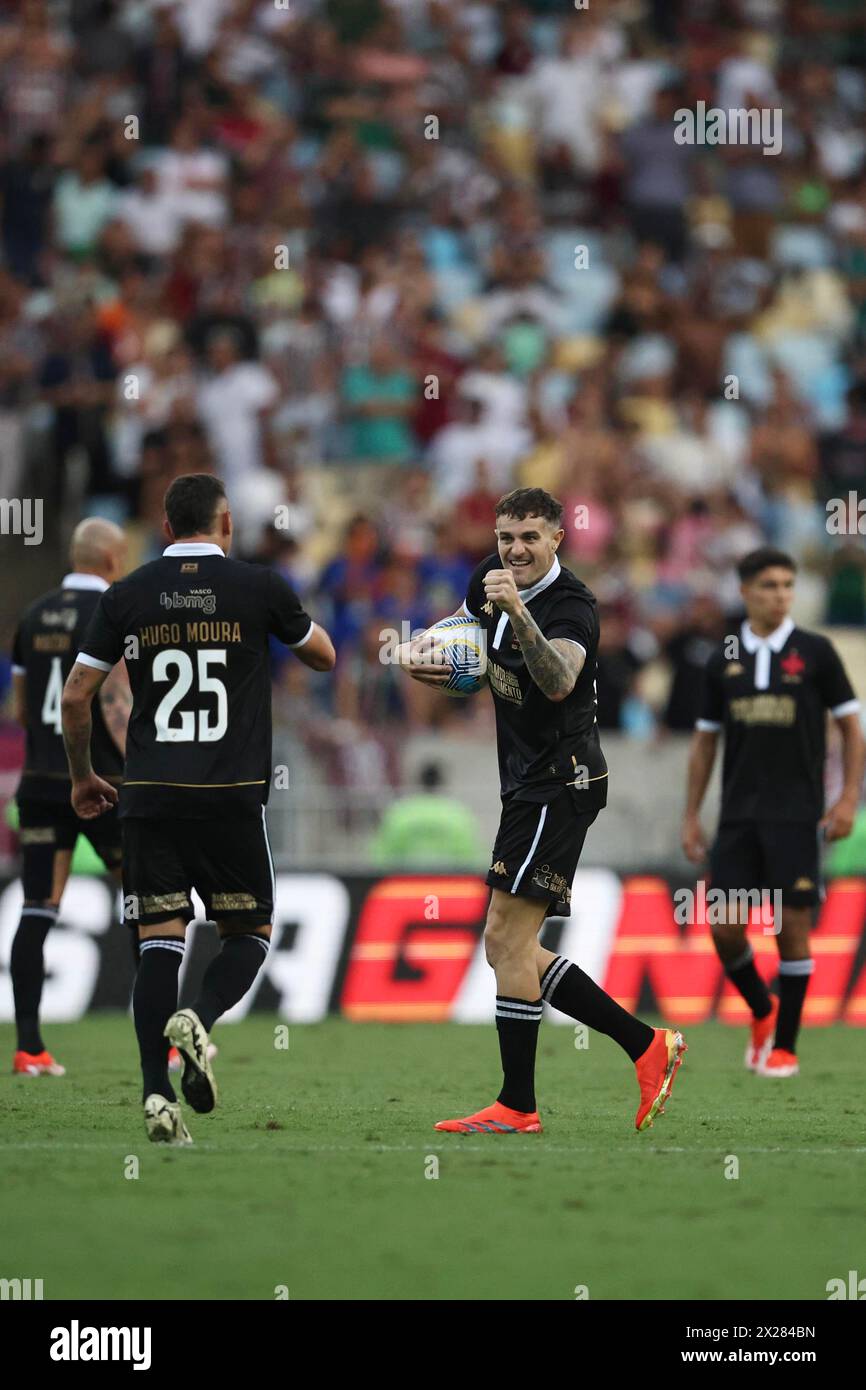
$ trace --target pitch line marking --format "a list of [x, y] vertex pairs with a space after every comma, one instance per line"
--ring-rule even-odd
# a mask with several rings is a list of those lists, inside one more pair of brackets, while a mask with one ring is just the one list
[[[316, 1145], [298, 1142], [288, 1145], [268, 1141], [245, 1144], [222, 1143], [218, 1141], [196, 1141], [189, 1150], [165, 1146], [157, 1152], [202, 1152], [220, 1154], [244, 1153], [269, 1149], [280, 1154], [294, 1154], [427, 1153], [432, 1151], [453, 1152], [490, 1153], [490, 1143], [470, 1144], [460, 1140], [456, 1143], [387, 1145], [378, 1144]], [[650, 1146], [638, 1141], [631, 1145], [589, 1147], [566, 1144], [554, 1144], [541, 1140], [539, 1145], [547, 1152], [575, 1155], [588, 1154], [709, 1154], [716, 1155], [724, 1153], [725, 1145], [707, 1147], [677, 1146]], [[105, 1152], [129, 1146], [130, 1138], [119, 1138], [98, 1143], [82, 1143], [58, 1141], [0, 1141], [0, 1151], [55, 1149], [61, 1148], [71, 1151]], [[738, 1146], [738, 1153], [763, 1155], [774, 1154], [821, 1157], [866, 1154], [866, 1146], [843, 1148], [742, 1147]]]

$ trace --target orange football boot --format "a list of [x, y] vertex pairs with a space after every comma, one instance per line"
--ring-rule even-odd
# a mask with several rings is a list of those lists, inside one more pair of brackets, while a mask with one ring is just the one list
[[799, 1075], [799, 1065], [796, 1055], [784, 1049], [774, 1047], [758, 1069], [758, 1074], [767, 1077], [774, 1077], [785, 1078]]
[[499, 1134], [522, 1133], [541, 1133], [542, 1127], [537, 1112], [526, 1113], [511, 1109], [496, 1101], [491, 1105], [468, 1117], [448, 1120], [436, 1123], [434, 1129], [441, 1131], [463, 1133], [486, 1133]]
[[58, 1063], [48, 1051], [44, 1050], [38, 1054], [31, 1054], [20, 1050], [15, 1053], [13, 1061], [13, 1073], [18, 1075], [37, 1076], [43, 1075], [62, 1076], [66, 1073], [65, 1067]]
[[664, 1114], [664, 1105], [670, 1094], [675, 1076], [687, 1047], [682, 1035], [677, 1029], [654, 1029], [654, 1039], [635, 1064], [641, 1099], [634, 1125], [639, 1132], [651, 1128], [656, 1114]]
[[751, 1033], [745, 1056], [745, 1066], [752, 1071], [759, 1071], [772, 1049], [779, 1008], [779, 999], [771, 995], [771, 1011], [764, 1019], [753, 1019], [751, 1026]]

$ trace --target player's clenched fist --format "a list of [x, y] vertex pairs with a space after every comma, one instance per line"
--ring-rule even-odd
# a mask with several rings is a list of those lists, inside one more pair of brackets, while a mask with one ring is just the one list
[[502, 569], [496, 569], [488, 572], [484, 577], [483, 581], [487, 599], [491, 601], [504, 612], [511, 614], [516, 612], [521, 602], [520, 597], [513, 574], [510, 570]]

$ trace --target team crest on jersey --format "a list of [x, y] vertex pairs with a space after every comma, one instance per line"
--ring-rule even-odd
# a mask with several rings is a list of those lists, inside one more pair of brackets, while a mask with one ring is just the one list
[[726, 666], [724, 672], [724, 677], [734, 677], [744, 674], [745, 670], [744, 666], [739, 661], [731, 661]]
[[793, 683], [801, 683], [802, 675], [806, 668], [806, 664], [794, 648], [780, 664], [783, 675], [783, 680]]

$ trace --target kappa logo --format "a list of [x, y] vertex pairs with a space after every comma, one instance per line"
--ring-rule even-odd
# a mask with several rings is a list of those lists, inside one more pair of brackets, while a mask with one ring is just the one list
[[732, 661], [726, 665], [724, 672], [724, 677], [733, 677], [744, 674], [745, 668], [739, 661]]
[[506, 876], [508, 871], [503, 861], [499, 860], [492, 865], [491, 872], [501, 875]]
[[815, 886], [814, 882], [808, 877], [800, 876], [793, 885], [794, 891], [811, 891]]
[[482, 612], [486, 614], [489, 617], [493, 618], [494, 608], [492, 601], [489, 600], [482, 605]]

